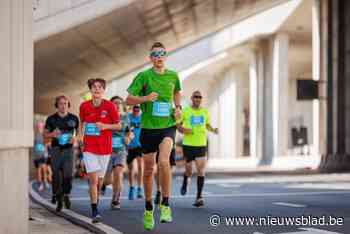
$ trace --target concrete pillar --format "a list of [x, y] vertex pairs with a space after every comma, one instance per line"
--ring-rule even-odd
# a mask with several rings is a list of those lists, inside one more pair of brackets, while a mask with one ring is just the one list
[[273, 81], [272, 77], [273, 53], [273, 42], [272, 38], [262, 40], [259, 44], [259, 47], [261, 51], [263, 60], [261, 63], [263, 68], [261, 80], [259, 78], [260, 84], [258, 87], [262, 86], [262, 98], [261, 102], [262, 110], [262, 138], [261, 145], [262, 153], [261, 158], [259, 164], [260, 166], [267, 165], [271, 165], [273, 158], [276, 154], [274, 150], [275, 141], [274, 134], [274, 127], [273, 123], [274, 121], [274, 117], [273, 113], [274, 111], [272, 103], [273, 103]]
[[288, 35], [284, 34], [277, 34], [274, 39], [273, 52], [273, 111], [274, 115], [273, 120], [273, 126], [274, 132], [273, 136], [274, 140], [274, 152], [279, 156], [287, 155], [288, 149], [288, 100], [289, 82], [288, 78], [289, 74], [288, 69], [288, 59], [289, 39]]
[[243, 109], [242, 99], [240, 93], [240, 79], [242, 79], [241, 71], [235, 67], [231, 67], [223, 73], [222, 78], [218, 86], [218, 107], [219, 113], [218, 117], [219, 127], [219, 153], [220, 157], [228, 159], [233, 159], [234, 157], [243, 156]]
[[[219, 92], [218, 90], [219, 88], [217, 84], [216, 86], [214, 82], [210, 84], [210, 87], [212, 87], [209, 92], [208, 101], [209, 111], [210, 115], [210, 119], [212, 126], [217, 127], [219, 127], [219, 101], [218, 103]], [[208, 146], [209, 158], [210, 160], [219, 158], [220, 157], [219, 144], [219, 136], [212, 134], [208, 134]], [[221, 129], [218, 130], [221, 131]]]
[[257, 155], [257, 132], [258, 110], [258, 63], [256, 53], [254, 50], [253, 52], [250, 59], [249, 70], [249, 92], [250, 96], [249, 101], [250, 107], [249, 105], [250, 112], [249, 110], [250, 116], [249, 114], [250, 120], [249, 118], [250, 123], [249, 126], [250, 132], [249, 130], [250, 136], [250, 156], [252, 157], [256, 157]]
[[250, 120], [250, 157], [261, 158], [263, 153], [262, 150], [262, 143], [263, 137], [262, 133], [263, 121], [264, 89], [264, 75], [263, 64], [264, 60], [262, 51], [259, 47], [259, 43], [257, 43], [252, 50], [249, 66], [249, 84]]
[[[313, 0], [312, 13], [312, 76], [313, 80], [318, 81], [320, 80], [320, 64], [321, 60], [320, 51], [320, 4], [319, 0]], [[319, 155], [320, 149], [319, 150], [320, 144], [319, 146], [320, 136], [320, 128], [325, 127], [320, 125], [320, 101], [316, 99], [317, 100], [313, 100], [313, 127], [312, 152], [313, 155]]]
[[322, 1], [322, 8], [326, 7], [328, 15], [327, 19], [328, 31], [326, 34], [328, 40], [327, 47], [327, 128], [327, 152], [323, 156], [320, 168], [323, 171], [327, 172], [348, 171], [350, 168], [350, 125], [349, 121], [350, 117], [350, 82], [348, 78], [350, 74], [350, 55], [346, 52], [350, 50], [349, 39], [350, 41], [350, 1], [345, 1], [333, 0], [331, 1]]
[[219, 135], [219, 142], [220, 156], [227, 159], [232, 158], [236, 156], [237, 148], [237, 142], [236, 138], [237, 134], [235, 131], [235, 124], [237, 121], [235, 111], [237, 107], [236, 96], [237, 98], [237, 88], [235, 83], [233, 74], [232, 70], [230, 70], [226, 72], [225, 71], [223, 79], [220, 81], [219, 88], [219, 98], [218, 102], [219, 106], [219, 126], [220, 130]]
[[2, 90], [0, 94], [0, 108], [3, 112], [0, 116], [0, 184], [1, 191], [0, 196], [0, 221], [1, 233], [11, 234], [28, 233], [28, 149], [33, 143], [33, 52], [32, 29], [33, 14], [32, 11], [32, 1], [20, 0], [4, 0], [0, 2], [0, 27], [1, 31], [0, 44], [0, 69]]

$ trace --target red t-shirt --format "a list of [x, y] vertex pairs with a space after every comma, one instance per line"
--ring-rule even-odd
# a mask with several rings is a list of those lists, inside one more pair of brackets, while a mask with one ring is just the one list
[[[82, 124], [87, 123], [95, 123], [99, 122], [107, 124], [115, 124], [119, 123], [120, 119], [119, 114], [115, 107], [113, 103], [107, 100], [103, 99], [101, 105], [97, 107], [94, 107], [91, 100], [83, 102], [80, 106], [80, 118]], [[84, 135], [84, 147], [83, 151], [93, 153], [99, 155], [104, 155], [112, 153], [112, 130], [101, 130], [99, 136], [92, 136]]]

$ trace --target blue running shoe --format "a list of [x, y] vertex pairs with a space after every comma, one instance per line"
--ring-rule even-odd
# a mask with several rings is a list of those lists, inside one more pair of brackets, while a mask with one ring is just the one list
[[137, 192], [137, 197], [138, 199], [142, 199], [143, 197], [143, 189], [140, 187], [138, 187]]
[[134, 187], [130, 187], [129, 192], [128, 199], [130, 200], [134, 200], [135, 198], [135, 188]]

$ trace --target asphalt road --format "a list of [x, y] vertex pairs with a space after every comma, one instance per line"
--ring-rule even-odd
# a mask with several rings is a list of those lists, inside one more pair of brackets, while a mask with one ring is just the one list
[[[192, 206], [196, 192], [196, 178], [192, 179], [188, 194], [182, 197], [179, 193], [182, 177], [173, 177], [171, 205], [173, 213], [173, 223], [167, 224], [159, 224], [159, 210], [155, 210], [156, 224], [155, 230], [149, 231], [143, 230], [142, 218], [144, 207], [144, 199], [131, 201], [127, 200], [128, 188], [126, 182], [122, 196], [122, 210], [114, 211], [109, 209], [112, 188], [108, 188], [105, 196], [101, 198], [99, 209], [102, 215], [104, 223], [126, 234], [142, 233], [163, 234], [227, 233], [260, 234], [277, 234], [288, 233], [305, 234], [350, 233], [350, 181], [334, 182], [335, 181], [282, 182], [278, 180], [256, 181], [252, 179], [240, 180], [226, 176], [208, 177], [204, 188], [205, 208], [196, 208]], [[90, 208], [87, 181], [75, 180], [71, 198], [73, 211], [86, 216], [90, 217]], [[51, 193], [47, 191], [40, 194], [48, 200]], [[288, 223], [293, 221], [301, 225]], [[330, 221], [338, 223], [333, 225]], [[311, 226], [309, 221], [313, 222]]]

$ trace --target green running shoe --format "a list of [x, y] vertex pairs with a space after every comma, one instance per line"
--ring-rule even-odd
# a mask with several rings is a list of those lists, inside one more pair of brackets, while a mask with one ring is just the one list
[[144, 221], [144, 229], [147, 230], [151, 230], [153, 229], [155, 224], [153, 214], [153, 209], [152, 211], [146, 210], [145, 209], [143, 221]]
[[172, 215], [171, 208], [168, 206], [161, 205], [160, 208], [160, 222], [163, 223], [167, 223], [172, 222]]

